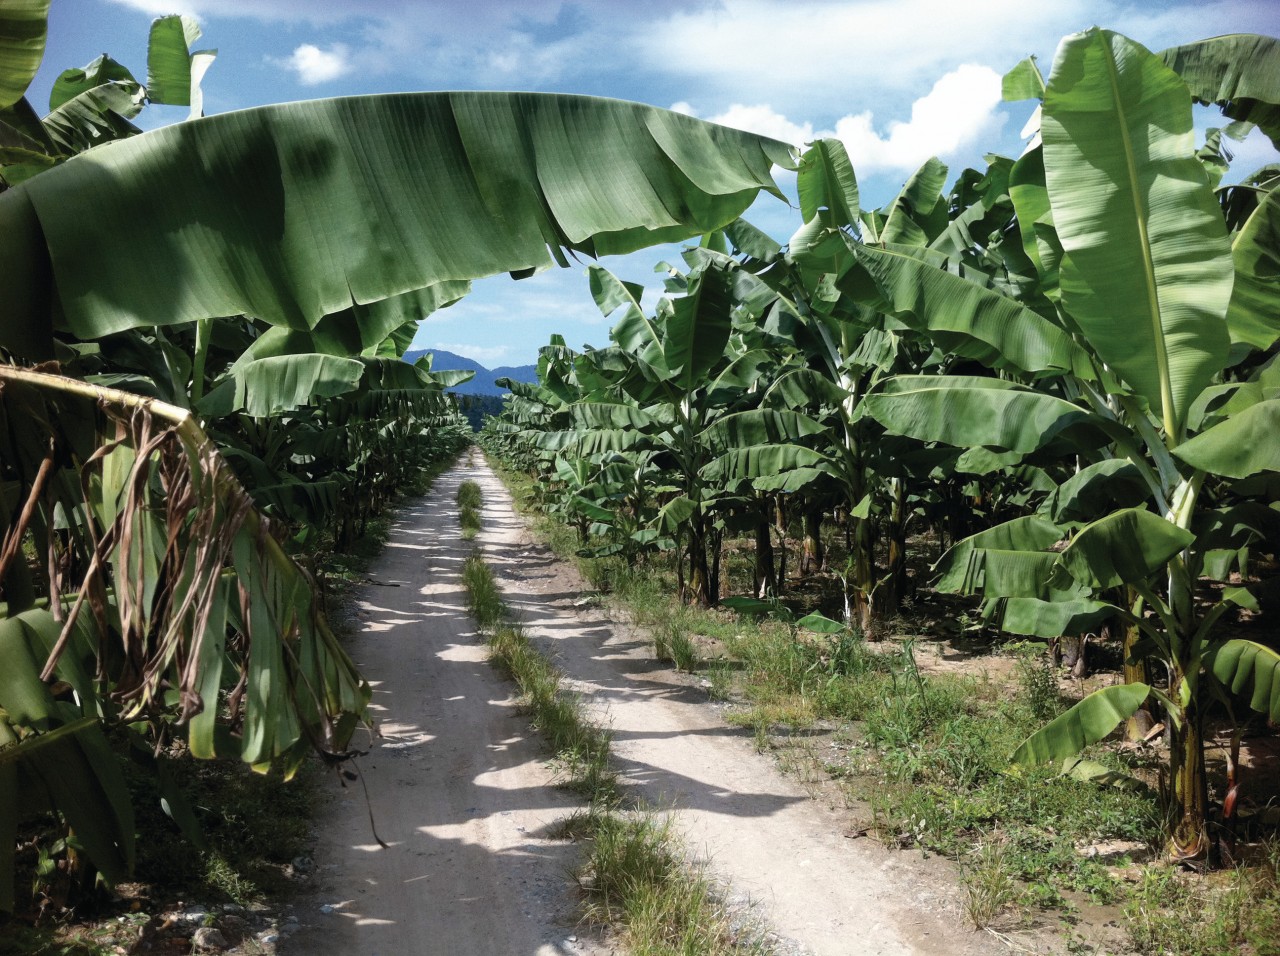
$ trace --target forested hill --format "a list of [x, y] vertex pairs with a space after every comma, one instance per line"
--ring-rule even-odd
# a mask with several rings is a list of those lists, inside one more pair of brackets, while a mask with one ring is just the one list
[[474, 371], [476, 376], [470, 381], [450, 390], [461, 395], [487, 395], [500, 396], [506, 394], [506, 390], [495, 385], [496, 379], [505, 378], [532, 383], [537, 382], [536, 365], [528, 365], [513, 367], [500, 367], [490, 370], [474, 360], [446, 351], [437, 349], [409, 350], [404, 356], [405, 361], [412, 363], [429, 352], [434, 355], [432, 370], [439, 371], [460, 369]]

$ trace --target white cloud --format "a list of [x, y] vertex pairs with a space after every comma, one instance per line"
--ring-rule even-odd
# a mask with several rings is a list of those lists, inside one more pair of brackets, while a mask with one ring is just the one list
[[[967, 148], [1000, 128], [1008, 118], [999, 109], [1001, 102], [1001, 76], [989, 67], [966, 64], [941, 77], [929, 92], [912, 103], [909, 121], [890, 120], [883, 134], [877, 130], [872, 111], [846, 115], [836, 121], [834, 129], [816, 131], [812, 122], [797, 123], [768, 105], [733, 105], [722, 114], [706, 117], [713, 122], [772, 137], [798, 146], [819, 137], [837, 137], [843, 141], [859, 174], [887, 170], [912, 171], [932, 156], [949, 156]], [[681, 112], [698, 115], [690, 104], [682, 102], [674, 105]]]
[[885, 136], [876, 131], [871, 111], [844, 117], [836, 123], [835, 135], [844, 142], [856, 170], [868, 172], [884, 169], [913, 170], [930, 157], [951, 155], [975, 143], [1005, 123], [1006, 115], [996, 112], [1001, 102], [1001, 76], [985, 66], [964, 65], [939, 79], [929, 93], [912, 104], [910, 121], [890, 121]]
[[511, 348], [507, 346], [482, 346], [465, 343], [454, 343], [436, 342], [426, 348], [447, 351], [473, 360], [490, 368], [500, 365], [506, 364], [511, 355]]
[[1028, 4], [1023, 0], [982, 0], [959, 10], [953, 0], [868, 0], [834, 3], [821, 0], [794, 0], [784, 6], [772, 0], [725, 0], [715, 8], [676, 13], [664, 21], [649, 25], [635, 40], [640, 61], [743, 102], [768, 102], [784, 112], [830, 117], [908, 95], [947, 70], [966, 62], [988, 63], [996, 67], [1011, 67], [1020, 57], [1054, 42], [1061, 33], [1088, 24], [1076, 22], [1081, 4]]
[[712, 122], [742, 130], [774, 138], [793, 145], [801, 145], [814, 139], [814, 131], [812, 123], [796, 124], [766, 105], [745, 106], [740, 104], [733, 104], [725, 112], [707, 118]]
[[276, 65], [293, 71], [301, 84], [309, 86], [322, 84], [339, 78], [351, 72], [352, 68], [349, 49], [345, 44], [339, 43], [332, 44], [327, 50], [310, 43], [298, 46], [288, 58], [283, 60], [272, 59]]

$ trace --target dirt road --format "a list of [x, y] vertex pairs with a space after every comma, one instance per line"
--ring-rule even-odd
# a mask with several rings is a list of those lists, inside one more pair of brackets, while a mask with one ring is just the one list
[[378, 829], [391, 848], [376, 847], [358, 787], [333, 800], [321, 816], [318, 856], [320, 895], [283, 951], [301, 954], [501, 954], [604, 953], [611, 949], [572, 925], [575, 890], [567, 876], [577, 850], [543, 835], [575, 806], [571, 797], [553, 786], [537, 741], [514, 710], [510, 690], [484, 662], [483, 642], [466, 616], [458, 571], [470, 545], [459, 540], [454, 493], [462, 479], [477, 480], [484, 490], [483, 530], [477, 540], [531, 636], [556, 662], [614, 732], [616, 758], [624, 780], [650, 803], [671, 808], [692, 849], [784, 939], [784, 950], [824, 956], [874, 956], [1008, 953], [1007, 947], [962, 922], [953, 878], [911, 854], [844, 837], [851, 820], [816, 803], [753, 748], [749, 735], [727, 725], [696, 683], [653, 662], [649, 642], [580, 600], [585, 587], [574, 572], [530, 540], [501, 483], [477, 458], [441, 476], [431, 497], [405, 510], [359, 604], [363, 628], [351, 651], [375, 686], [375, 703], [385, 736], [363, 761]]
[[458, 484], [475, 473], [456, 467], [436, 480], [432, 494], [401, 512], [385, 551], [355, 602], [360, 631], [348, 648], [374, 688], [373, 706], [383, 734], [360, 761], [378, 834], [390, 845], [380, 849], [371, 832], [368, 808], [359, 783], [331, 794], [317, 817], [316, 895], [298, 910], [303, 929], [281, 942], [281, 952], [309, 956], [464, 956], [474, 954], [537, 956], [608, 953], [575, 924], [576, 889], [569, 875], [578, 855], [571, 843], [546, 838], [546, 830], [575, 809], [577, 798], [555, 787], [540, 743], [516, 708], [511, 686], [487, 663], [484, 642], [467, 613], [459, 569], [474, 545], [460, 540], [455, 496]]

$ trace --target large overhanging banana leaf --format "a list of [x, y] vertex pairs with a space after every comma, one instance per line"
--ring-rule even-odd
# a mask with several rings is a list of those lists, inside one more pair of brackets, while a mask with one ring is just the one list
[[1250, 34], [1231, 34], [1199, 41], [1168, 49], [1160, 54], [1164, 61], [1183, 78], [1197, 101], [1219, 105], [1228, 117], [1257, 124], [1280, 149], [1280, 41], [1273, 37]]
[[1046, 180], [1056, 228], [1066, 253], [1061, 274], [1064, 304], [1097, 354], [1162, 415], [1169, 442], [1179, 442], [1188, 406], [1226, 362], [1229, 342], [1224, 320], [1232, 288], [1233, 267], [1223, 219], [1195, 151], [1190, 97], [1180, 77], [1140, 45], [1111, 32], [1094, 29], [1062, 40], [1043, 102], [1042, 131]]
[[594, 255], [620, 253], [711, 231], [736, 219], [762, 188], [778, 193], [769, 173], [773, 163], [792, 165], [788, 148], [775, 141], [638, 104], [576, 96], [498, 93], [423, 93], [324, 100], [269, 106], [182, 123], [91, 151], [0, 195], [0, 252], [6, 263], [0, 294], [7, 307], [0, 345], [28, 348], [48, 334], [58, 302], [60, 323], [85, 340], [133, 327], [169, 324], [242, 313], [301, 330], [353, 306], [428, 287], [506, 272], [523, 273], [563, 261], [562, 247]]

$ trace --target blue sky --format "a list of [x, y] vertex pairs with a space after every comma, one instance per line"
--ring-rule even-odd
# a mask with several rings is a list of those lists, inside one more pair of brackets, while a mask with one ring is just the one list
[[[956, 173], [993, 151], [1016, 157], [1031, 104], [1001, 104], [998, 77], [1027, 54], [1037, 54], [1046, 75], [1060, 37], [1095, 24], [1118, 30], [1154, 49], [1229, 31], [1280, 34], [1280, 0], [1209, 0], [1205, 2], [1082, 0], [596, 0], [575, 3], [534, 0], [53, 0], [48, 49], [30, 98], [42, 110], [56, 73], [107, 52], [144, 78], [147, 25], [154, 16], [175, 12], [196, 15], [206, 34], [197, 45], [220, 51], [203, 84], [207, 114], [290, 100], [408, 90], [513, 89], [580, 93], [624, 98], [680, 110], [800, 144], [818, 135], [838, 135], [854, 160], [865, 206], [888, 202], [915, 168], [936, 154]], [[590, 299], [583, 267], [550, 271], [518, 283], [502, 276], [477, 283], [471, 297], [424, 320], [414, 347], [448, 349], [492, 366], [530, 363], [551, 332], [562, 332], [570, 345], [607, 345], [607, 325]], [[678, 259], [678, 247], [654, 249], [603, 262], [616, 273], [658, 291], [655, 262]], [[767, 196], [747, 216], [783, 242], [800, 225], [798, 212]], [[1237, 148], [1236, 168], [1245, 172], [1277, 157], [1257, 132]], [[141, 119], [146, 127], [184, 120], [186, 109], [151, 106]]]

